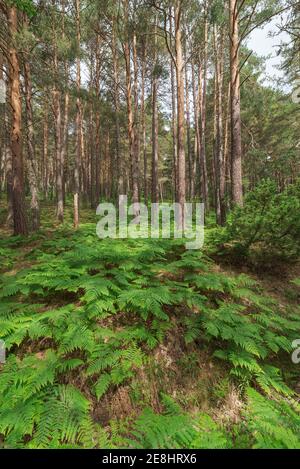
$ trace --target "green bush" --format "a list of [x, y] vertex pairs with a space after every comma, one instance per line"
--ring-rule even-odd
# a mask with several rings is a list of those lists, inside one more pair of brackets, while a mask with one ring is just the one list
[[217, 232], [214, 241], [218, 246], [219, 252], [230, 253], [232, 257], [242, 260], [248, 259], [257, 263], [261, 262], [271, 264], [280, 260], [290, 260], [299, 258], [300, 248], [300, 182], [290, 186], [283, 192], [278, 192], [276, 184], [269, 180], [264, 181], [246, 196], [244, 207], [236, 207], [229, 217], [225, 228]]

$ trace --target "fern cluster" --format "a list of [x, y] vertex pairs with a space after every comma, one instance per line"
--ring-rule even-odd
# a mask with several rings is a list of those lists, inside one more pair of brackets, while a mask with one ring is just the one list
[[[288, 396], [292, 394], [273, 362], [281, 354], [290, 354], [292, 340], [299, 337], [300, 327], [297, 311], [280, 310], [270, 299], [264, 298], [255, 282], [245, 276], [231, 278], [215, 270], [214, 265], [200, 252], [185, 252], [183, 240], [174, 241], [160, 240], [96, 240], [93, 226], [88, 225], [74, 234], [60, 230], [27, 255], [27, 266], [19, 271], [4, 270], [0, 279], [0, 339], [5, 341], [8, 358], [0, 373], [0, 432], [5, 447], [109, 447], [112, 443], [110, 437], [101, 427], [94, 416], [94, 410], [104, 397], [112, 395], [120, 385], [130, 385], [138, 370], [143, 369], [152, 350], [165, 341], [176, 320], [182, 327], [186, 342], [206, 343], [215, 359], [225, 360], [236, 380], [248, 384], [256, 383], [265, 393], [275, 392]], [[136, 446], [151, 446], [230, 447], [232, 443], [228, 436], [206, 415], [196, 421], [165, 402], [166, 414], [157, 416], [148, 408], [137, 420], [134, 432]], [[201, 440], [197, 427], [207, 430]]]
[[300, 409], [299, 404], [280, 398], [269, 400], [252, 388], [248, 388], [246, 395], [246, 402], [241, 421], [237, 422], [232, 422], [230, 426], [226, 426], [211, 416], [203, 413], [193, 417], [185, 413], [169, 398], [163, 395], [164, 411], [160, 414], [156, 414], [150, 409], [146, 409], [135, 422], [131, 431], [132, 439], [128, 441], [129, 446], [150, 449], [168, 448], [209, 449], [249, 448], [258, 449], [300, 449]]

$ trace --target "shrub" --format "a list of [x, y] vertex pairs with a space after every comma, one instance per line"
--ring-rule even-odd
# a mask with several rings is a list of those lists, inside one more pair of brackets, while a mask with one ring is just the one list
[[246, 196], [244, 207], [236, 207], [232, 212], [224, 229], [218, 231], [214, 239], [220, 253], [229, 254], [237, 259], [247, 259], [256, 263], [262, 262], [272, 264], [276, 261], [298, 259], [300, 251], [300, 182], [289, 186], [285, 191], [280, 193], [273, 181], [267, 180], [262, 183]]

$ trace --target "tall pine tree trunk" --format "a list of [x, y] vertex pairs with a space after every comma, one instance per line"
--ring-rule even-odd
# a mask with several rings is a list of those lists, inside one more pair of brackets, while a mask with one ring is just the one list
[[147, 45], [147, 38], [143, 41], [142, 50], [142, 85], [141, 108], [141, 126], [143, 146], [143, 152], [144, 184], [144, 199], [146, 206], [148, 203], [148, 170], [147, 151], [146, 128], [146, 108], [145, 110], [146, 104], [145, 98], [146, 78], [146, 67]]
[[223, 58], [223, 41], [224, 37], [222, 32], [219, 36], [217, 27], [215, 24], [214, 29], [214, 43], [215, 65], [215, 107], [216, 117], [215, 115], [216, 122], [215, 149], [215, 181], [216, 185], [215, 190], [216, 199], [217, 221], [218, 225], [224, 225], [226, 216], [225, 197], [225, 174], [224, 155], [223, 122], [223, 68], [222, 64]]
[[[57, 210], [56, 212], [58, 220], [61, 224], [64, 220], [64, 205], [63, 182], [63, 177], [62, 146], [62, 126], [61, 103], [61, 93], [58, 87], [59, 77], [59, 66], [57, 42], [57, 37], [55, 17], [53, 13], [52, 27], [53, 35], [53, 54], [54, 76], [54, 82], [52, 91], [54, 120], [55, 138], [55, 152], [56, 174], [56, 188]], [[52, 0], [53, 9], [56, 8], [56, 0]]]
[[193, 95], [194, 117], [195, 134], [194, 147], [194, 157], [192, 173], [191, 188], [191, 198], [194, 199], [196, 192], [196, 182], [197, 162], [200, 162], [201, 142], [200, 125], [199, 127], [200, 119], [200, 106], [202, 98], [201, 92], [202, 90], [202, 81], [200, 78], [198, 85], [198, 90], [197, 90], [195, 69], [196, 65], [193, 59], [192, 64], [192, 81]]
[[185, 169], [186, 171], [185, 160], [185, 109], [184, 102], [185, 104], [184, 85], [184, 64], [182, 42], [182, 0], [176, 0], [175, 9], [175, 39], [176, 61], [177, 100], [177, 128], [178, 160], [178, 199], [177, 201], [181, 207], [181, 219], [179, 222], [181, 227], [184, 227], [184, 208], [186, 200], [186, 176]]
[[30, 207], [31, 217], [31, 228], [35, 231], [39, 230], [40, 222], [40, 211], [38, 195], [38, 169], [35, 150], [35, 148], [33, 118], [32, 103], [32, 87], [30, 65], [25, 56], [24, 61], [24, 72], [25, 92], [27, 127], [27, 140], [28, 156], [27, 160], [28, 162], [28, 175], [31, 197]]
[[134, 76], [134, 85], [133, 89], [134, 93], [134, 116], [133, 139], [134, 139], [133, 146], [133, 163], [132, 167], [133, 189], [133, 203], [139, 203], [139, 155], [140, 148], [139, 125], [139, 116], [138, 93], [138, 74], [137, 51], [137, 41], [136, 32], [134, 32], [133, 39], [133, 54]]
[[132, 91], [131, 68], [131, 55], [129, 37], [129, 7], [128, 0], [124, 0], [124, 10], [126, 33], [126, 37], [123, 45], [125, 62], [126, 70], [126, 91], [127, 111], [128, 133], [129, 155], [131, 168], [132, 188], [132, 199], [133, 203], [138, 202], [138, 181], [136, 180], [135, 163], [135, 148], [134, 125], [134, 118], [132, 104]]
[[43, 188], [44, 194], [46, 199], [48, 199], [49, 183], [49, 165], [48, 156], [49, 158], [48, 151], [49, 130], [48, 121], [48, 103], [47, 100], [44, 104], [44, 108], [43, 133], [43, 147], [42, 170], [42, 174]]
[[12, 112], [11, 133], [12, 174], [12, 196], [13, 208], [14, 230], [14, 235], [28, 235], [28, 230], [25, 209], [24, 178], [24, 174], [22, 148], [22, 104], [20, 92], [20, 72], [19, 59], [15, 45], [16, 35], [18, 31], [18, 22], [17, 11], [15, 7], [7, 6], [7, 12], [8, 26], [10, 35], [9, 54], [9, 79], [10, 103]]
[[114, 17], [113, 21], [112, 34], [112, 45], [113, 59], [114, 81], [114, 96], [115, 118], [115, 148], [116, 154], [117, 176], [118, 181], [117, 185], [118, 189], [118, 196], [124, 194], [124, 181], [123, 166], [123, 162], [121, 158], [120, 139], [120, 83], [119, 62], [117, 49], [116, 26], [116, 20]]
[[206, 147], [206, 117], [207, 108], [206, 110], [207, 98], [207, 79], [208, 57], [208, 22], [207, 15], [205, 19], [204, 32], [204, 43], [203, 66], [203, 88], [202, 92], [201, 115], [201, 139], [200, 162], [200, 167], [202, 175], [201, 193], [207, 212], [209, 209], [209, 201], [208, 178], [207, 166]]
[[189, 82], [187, 58], [187, 48], [185, 51], [185, 57], [186, 61], [185, 66], [185, 85], [186, 93], [185, 91], [186, 101], [186, 116], [187, 138], [187, 147], [188, 169], [187, 179], [188, 183], [188, 195], [191, 200], [192, 194], [192, 189], [193, 167], [192, 141], [191, 138], [191, 126], [190, 103], [190, 97]]
[[158, 116], [158, 86], [157, 63], [157, 18], [156, 16], [155, 29], [154, 59], [153, 63], [154, 65], [152, 73], [152, 203], [159, 203], [159, 196], [158, 161], [159, 157], [158, 152], [158, 133], [159, 129]]
[[76, 153], [74, 175], [74, 226], [76, 230], [79, 226], [79, 206], [80, 184], [80, 173], [82, 153], [82, 140], [83, 136], [82, 131], [82, 105], [80, 96], [81, 82], [81, 63], [80, 56], [81, 34], [80, 4], [80, 0], [75, 0], [76, 26], [76, 37], [77, 49], [76, 72], [76, 88], [77, 92], [76, 107]]
[[229, 11], [230, 17], [230, 62], [231, 98], [231, 132], [232, 138], [231, 145], [231, 175], [232, 197], [232, 203], [235, 205], [243, 205], [242, 165], [242, 147], [241, 124], [240, 84], [240, 74], [239, 51], [240, 44], [239, 33], [238, 0], [230, 0], [230, 7]]

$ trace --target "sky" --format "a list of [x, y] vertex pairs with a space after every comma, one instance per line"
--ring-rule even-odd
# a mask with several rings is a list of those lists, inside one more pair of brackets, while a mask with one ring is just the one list
[[280, 17], [274, 19], [263, 28], [255, 30], [249, 37], [247, 45], [251, 49], [259, 56], [270, 56], [266, 62], [265, 82], [269, 84], [274, 84], [274, 79], [280, 80], [278, 84], [285, 89], [286, 86], [284, 82], [284, 73], [277, 69], [281, 62], [281, 57], [277, 55], [278, 45], [282, 42], [288, 42], [289, 36], [285, 33], [282, 32], [274, 37], [270, 36], [270, 33], [278, 32], [278, 25], [280, 22]]

